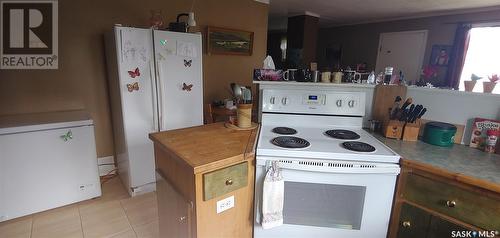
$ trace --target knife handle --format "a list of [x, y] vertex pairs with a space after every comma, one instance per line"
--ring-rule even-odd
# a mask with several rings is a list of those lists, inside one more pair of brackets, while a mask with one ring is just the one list
[[423, 108], [417, 117], [417, 119], [421, 118], [425, 113], [427, 110], [426, 108]]
[[406, 109], [406, 107], [410, 105], [412, 102], [412, 98], [410, 98], [412, 97], [408, 98], [402, 106], [401, 108], [402, 110]]

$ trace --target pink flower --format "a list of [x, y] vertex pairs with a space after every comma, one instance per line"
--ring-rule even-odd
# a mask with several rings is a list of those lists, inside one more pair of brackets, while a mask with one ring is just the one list
[[494, 83], [498, 81], [499, 80], [499, 76], [496, 74], [491, 75], [493, 76], [488, 76], [488, 77], [490, 81], [490, 82]]
[[429, 79], [433, 77], [437, 77], [438, 70], [437, 67], [428, 65], [426, 66], [425, 66], [422, 72], [423, 76], [425, 79]]

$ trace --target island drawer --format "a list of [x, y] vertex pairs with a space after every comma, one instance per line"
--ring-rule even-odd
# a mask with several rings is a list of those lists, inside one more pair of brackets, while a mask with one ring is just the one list
[[403, 198], [410, 201], [440, 213], [457, 219], [472, 225], [488, 230], [498, 229], [500, 226], [500, 219], [491, 219], [500, 215], [500, 197], [494, 196], [484, 195], [475, 191], [474, 192], [454, 185], [439, 181], [432, 180], [426, 177], [411, 173], [408, 173], [406, 180], [406, 185], [403, 194]]
[[248, 181], [248, 162], [244, 162], [221, 169], [203, 174], [203, 183], [204, 201], [209, 200], [246, 186]]

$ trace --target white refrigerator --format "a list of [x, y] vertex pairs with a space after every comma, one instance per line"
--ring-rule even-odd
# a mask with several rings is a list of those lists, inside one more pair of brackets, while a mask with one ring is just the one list
[[184, 33], [127, 27], [114, 27], [113, 31], [106, 35], [106, 50], [110, 96], [114, 134], [115, 152], [119, 174], [122, 181], [132, 196], [155, 190], [155, 168], [153, 146], [147, 135], [154, 132], [195, 126], [203, 124], [202, 45], [202, 39], [201, 34]]

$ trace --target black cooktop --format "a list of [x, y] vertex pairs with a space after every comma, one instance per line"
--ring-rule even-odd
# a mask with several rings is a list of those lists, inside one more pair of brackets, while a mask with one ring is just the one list
[[348, 130], [337, 129], [335, 130], [329, 130], [325, 132], [325, 134], [333, 138], [347, 140], [355, 140], [360, 138], [360, 135], [352, 131]]
[[272, 129], [272, 132], [283, 135], [292, 135], [297, 133], [297, 131], [295, 129], [287, 127], [276, 127]]
[[277, 146], [285, 148], [304, 148], [309, 146], [311, 144], [306, 140], [298, 137], [290, 136], [280, 136], [271, 140], [271, 143]]
[[352, 151], [361, 152], [373, 152], [377, 149], [371, 145], [363, 142], [354, 141], [350, 141], [348, 142], [343, 142], [342, 144], [344, 148]]

